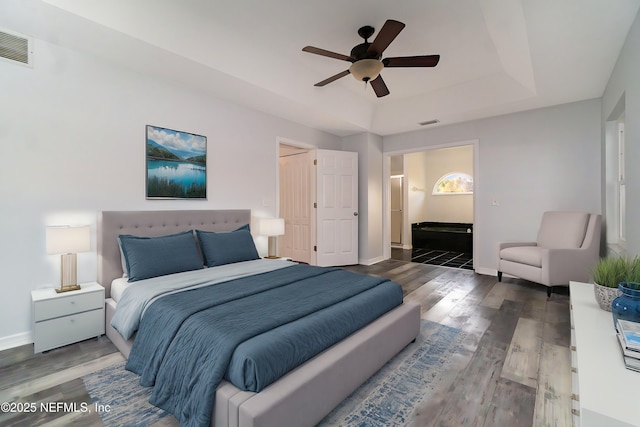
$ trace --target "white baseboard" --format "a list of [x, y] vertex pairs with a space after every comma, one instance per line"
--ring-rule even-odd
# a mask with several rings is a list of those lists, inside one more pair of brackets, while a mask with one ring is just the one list
[[361, 265], [372, 265], [379, 262], [384, 261], [385, 258], [382, 256], [381, 256], [374, 258], [365, 260], [363, 259], [359, 259], [358, 262]]
[[406, 250], [410, 250], [412, 249], [412, 245], [411, 244], [407, 244], [401, 245], [403, 244], [391, 244], [392, 249], [393, 248]]
[[30, 331], [16, 334], [4, 337], [0, 337], [0, 351], [20, 346], [33, 343], [32, 334]]
[[391, 247], [393, 249], [413, 249], [413, 246], [409, 245], [407, 245], [393, 244], [392, 242]]
[[390, 245], [392, 248], [401, 249], [413, 249], [413, 246], [410, 244], [406, 245], [402, 245], [398, 243]]

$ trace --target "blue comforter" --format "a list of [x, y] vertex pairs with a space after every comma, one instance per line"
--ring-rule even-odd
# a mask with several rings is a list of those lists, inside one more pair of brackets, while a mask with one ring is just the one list
[[141, 384], [154, 387], [150, 402], [176, 415], [182, 426], [209, 426], [216, 388], [225, 377], [239, 387], [253, 391], [259, 391], [289, 371], [401, 303], [403, 294], [400, 286], [385, 279], [361, 275], [340, 269], [296, 265], [275, 271], [230, 281], [166, 296], [153, 303], [147, 310], [141, 322], [127, 365], [128, 369], [141, 375]]

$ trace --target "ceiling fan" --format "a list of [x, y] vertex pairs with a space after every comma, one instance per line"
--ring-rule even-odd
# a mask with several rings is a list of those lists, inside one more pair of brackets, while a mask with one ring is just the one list
[[393, 20], [387, 20], [371, 44], [368, 40], [376, 30], [370, 26], [361, 27], [357, 32], [365, 41], [352, 49], [349, 56], [310, 46], [303, 47], [303, 51], [328, 57], [351, 62], [350, 68], [313, 85], [321, 87], [351, 73], [359, 81], [369, 82], [378, 97], [383, 97], [390, 93], [380, 73], [383, 68], [402, 67], [434, 67], [439, 63], [440, 55], [430, 55], [399, 57], [388, 57], [380, 60], [384, 51], [404, 28], [406, 24]]

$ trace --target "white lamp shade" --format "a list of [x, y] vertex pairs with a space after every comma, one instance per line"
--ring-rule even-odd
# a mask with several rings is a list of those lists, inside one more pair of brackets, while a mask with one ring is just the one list
[[280, 218], [260, 218], [258, 222], [258, 228], [257, 232], [259, 235], [270, 236], [277, 236], [285, 234], [285, 223], [284, 219]]
[[66, 226], [59, 227], [48, 227], [46, 230], [46, 249], [48, 254], [59, 254], [85, 252], [90, 251], [90, 226], [84, 226], [72, 227]]
[[378, 77], [384, 66], [381, 61], [374, 59], [363, 59], [353, 63], [349, 69], [350, 73], [359, 81], [366, 81], [373, 80]]

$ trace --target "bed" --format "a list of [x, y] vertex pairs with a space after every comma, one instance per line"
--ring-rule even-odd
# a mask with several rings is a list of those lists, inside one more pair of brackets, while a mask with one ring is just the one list
[[[400, 304], [303, 363], [257, 392], [243, 390], [225, 379], [217, 386], [210, 422], [213, 426], [274, 427], [315, 425], [338, 404], [418, 335], [420, 322], [420, 309], [417, 304], [409, 303]], [[191, 211], [120, 211], [100, 212], [98, 220], [98, 281], [104, 286], [107, 298], [106, 307], [106, 334], [125, 357], [129, 358], [132, 346], [143, 341], [142, 335], [125, 339], [111, 324], [118, 306], [116, 299], [123, 297], [121, 290], [111, 294], [111, 283], [123, 277], [123, 260], [118, 242], [118, 235], [151, 236], [165, 236], [195, 229], [205, 232], [231, 232], [250, 224], [250, 210]], [[288, 266], [282, 271], [294, 272], [296, 266]], [[255, 260], [256, 264], [263, 264], [262, 260]], [[269, 261], [273, 263], [285, 263], [285, 261]], [[159, 299], [167, 303], [169, 297]], [[342, 274], [330, 272], [325, 274]]]

